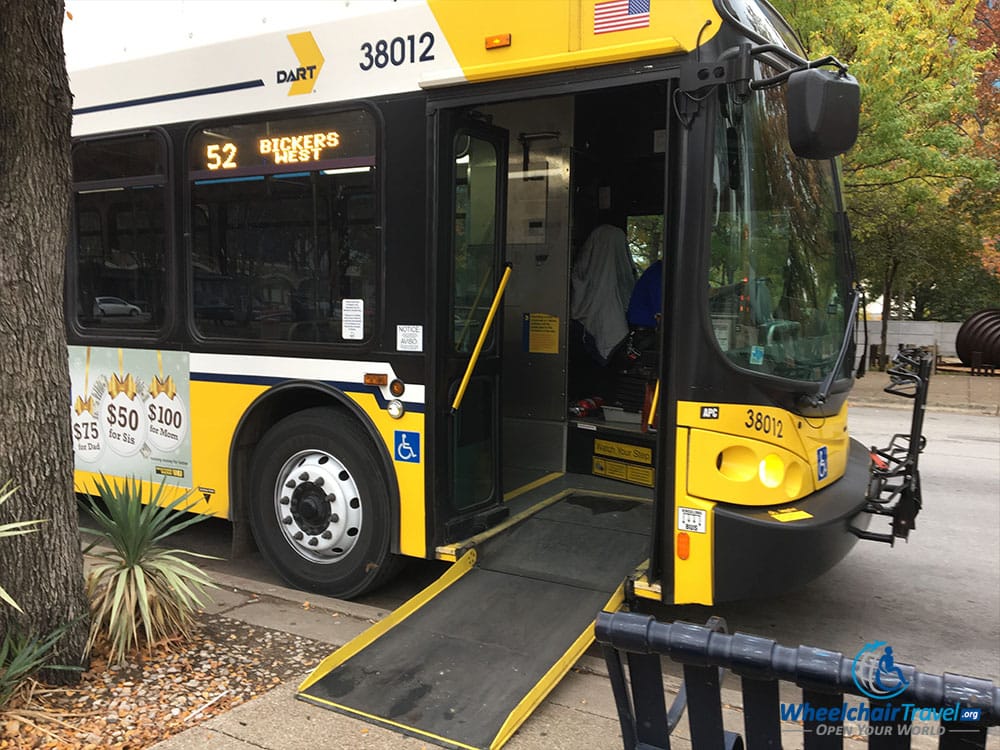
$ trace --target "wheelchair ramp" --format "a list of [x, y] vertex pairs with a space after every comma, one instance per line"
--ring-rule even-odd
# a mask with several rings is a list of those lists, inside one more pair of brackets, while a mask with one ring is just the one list
[[463, 555], [442, 578], [323, 662], [299, 687], [299, 698], [451, 748], [496, 748], [502, 745], [593, 642], [595, 616], [600, 609], [620, 606], [623, 580], [647, 555], [652, 506], [643, 500], [581, 492], [572, 493]]

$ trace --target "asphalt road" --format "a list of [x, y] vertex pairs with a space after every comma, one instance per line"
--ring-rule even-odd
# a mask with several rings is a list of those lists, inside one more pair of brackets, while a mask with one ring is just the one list
[[[785, 645], [807, 644], [853, 655], [869, 641], [882, 640], [893, 646], [897, 660], [933, 673], [952, 672], [1000, 681], [1000, 421], [996, 417], [928, 411], [923, 431], [928, 443], [920, 462], [924, 507], [908, 542], [897, 542], [895, 546], [860, 541], [843, 562], [804, 589], [775, 598], [706, 608], [696, 607], [668, 608], [670, 618], [700, 621], [711, 613], [725, 616], [730, 629], [771, 637]], [[851, 434], [865, 444], [886, 445], [889, 434], [909, 430], [909, 411], [854, 406], [850, 413]]]
[[[908, 543], [898, 541], [896, 546], [861, 541], [842, 563], [804, 589], [775, 598], [709, 607], [662, 607], [660, 618], [703, 622], [711, 613], [725, 617], [730, 629], [770, 637], [786, 645], [806, 644], [853, 654], [870, 641], [881, 640], [892, 645], [898, 661], [932, 673], [953, 672], [1000, 681], [1000, 418], [965, 413], [927, 412], [924, 434], [929, 442], [921, 460], [924, 507]], [[885, 445], [891, 433], [908, 431], [909, 411], [855, 406], [851, 413], [851, 433], [865, 444]], [[433, 561], [413, 561], [396, 581], [359, 602], [391, 610], [432, 581], [447, 565]], [[230, 526], [214, 519], [193, 527], [177, 545], [223, 557], [229, 554]], [[238, 560], [206, 562], [205, 567], [271, 583], [281, 583], [256, 553]]]

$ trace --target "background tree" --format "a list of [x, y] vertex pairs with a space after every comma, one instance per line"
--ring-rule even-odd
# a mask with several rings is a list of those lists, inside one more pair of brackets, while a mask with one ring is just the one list
[[920, 305], [914, 305], [914, 294], [954, 287], [955, 279], [981, 277], [982, 239], [996, 235], [997, 190], [1000, 183], [996, 150], [996, 104], [986, 100], [996, 92], [996, 11], [984, 0], [851, 0], [839, 3], [816, 3], [809, 0], [776, 0], [775, 4], [798, 30], [811, 58], [831, 53], [847, 63], [862, 85], [861, 127], [857, 144], [843, 159], [845, 192], [855, 234], [862, 280], [873, 296], [883, 296], [884, 314], [940, 316], [945, 311], [961, 318], [976, 309], [970, 297], [964, 310], [954, 297], [940, 311], [926, 307], [937, 297], [924, 294]]
[[23, 609], [23, 615], [8, 607], [0, 608], [0, 635], [16, 621], [20, 629], [49, 634], [68, 621], [77, 620], [55, 652], [57, 661], [66, 664], [80, 663], [88, 632], [81, 554], [73, 480], [73, 463], [69, 429], [69, 381], [62, 294], [69, 205], [71, 100], [62, 45], [63, 3], [59, 0], [0, 0], [0, 416], [0, 481], [9, 478], [19, 488], [0, 509], [0, 523], [44, 518], [40, 532], [7, 539], [0, 549], [0, 576], [6, 589]]

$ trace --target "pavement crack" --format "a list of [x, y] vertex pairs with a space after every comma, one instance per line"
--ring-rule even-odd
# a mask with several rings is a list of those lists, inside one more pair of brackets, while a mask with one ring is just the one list
[[270, 750], [269, 746], [261, 744], [245, 738], [236, 734], [218, 729], [212, 728], [207, 730], [208, 731], [233, 740], [247, 746], [264, 750]]

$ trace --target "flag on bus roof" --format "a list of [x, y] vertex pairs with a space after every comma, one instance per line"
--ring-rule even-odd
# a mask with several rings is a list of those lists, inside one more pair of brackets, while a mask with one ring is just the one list
[[611, 0], [596, 3], [594, 7], [594, 34], [599, 34], [624, 30], [649, 27], [650, 17], [650, 0]]

